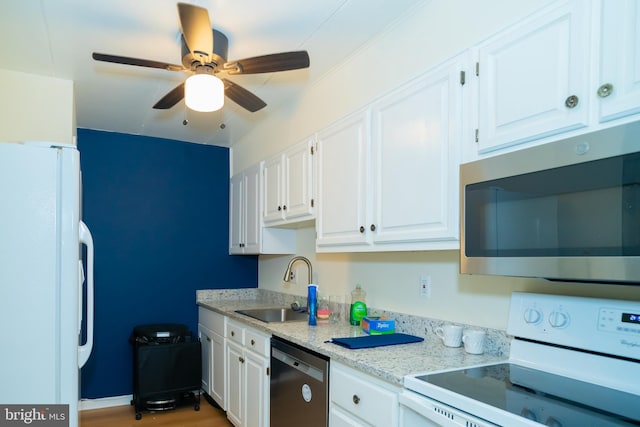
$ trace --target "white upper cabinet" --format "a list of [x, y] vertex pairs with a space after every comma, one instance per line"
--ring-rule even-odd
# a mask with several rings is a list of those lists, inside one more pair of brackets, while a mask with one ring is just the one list
[[640, 3], [636, 0], [618, 0], [614, 1], [603, 1], [601, 5], [601, 28], [599, 68], [600, 74], [594, 90], [598, 97], [599, 110], [598, 115], [600, 121], [604, 122], [634, 114], [640, 113]]
[[318, 252], [339, 251], [377, 251], [443, 249], [458, 248], [458, 173], [462, 116], [462, 98], [463, 86], [461, 78], [466, 55], [458, 57], [410, 82], [370, 105], [368, 109], [357, 113], [318, 133], [318, 181], [317, 248]]
[[283, 202], [282, 175], [283, 163], [282, 156], [280, 155], [265, 160], [263, 171], [263, 205], [262, 214], [264, 223], [275, 222], [283, 219], [283, 214], [282, 210]]
[[318, 133], [317, 171], [317, 194], [318, 202], [316, 224], [317, 237], [316, 242], [319, 251], [328, 246], [367, 245], [367, 240], [365, 232], [367, 204], [368, 155], [370, 148], [370, 114], [368, 110], [355, 113], [326, 128]]
[[625, 121], [637, 120], [640, 115], [640, 3], [636, 0], [561, 0], [473, 48], [477, 53], [477, 91], [476, 146], [465, 152], [465, 160], [472, 160], [479, 155], [494, 154], [499, 150], [524, 144], [531, 145], [552, 142], [568, 134], [575, 135], [593, 131]]
[[259, 192], [260, 186], [260, 163], [243, 172], [235, 175], [230, 179], [230, 214], [229, 218], [230, 236], [230, 254], [254, 254], [259, 253], [260, 245], [260, 225], [259, 206], [260, 196]]
[[376, 244], [387, 243], [454, 241], [458, 240], [458, 168], [460, 161], [460, 144], [462, 116], [462, 84], [461, 77], [467, 56], [460, 56], [388, 95], [373, 105], [372, 162], [372, 194], [373, 200], [372, 221], [368, 230]]
[[480, 153], [586, 126], [589, 118], [589, 59], [590, 37], [588, 1], [580, 0], [566, 2], [555, 8], [519, 24], [478, 46], [478, 60], [477, 67], [479, 88], [477, 142]]
[[263, 228], [262, 224], [261, 205], [262, 164], [257, 164], [244, 171], [233, 176], [230, 181], [229, 220], [229, 254], [290, 254], [296, 252], [295, 230]]
[[300, 143], [295, 145], [284, 152], [265, 161], [264, 166], [263, 199], [264, 203], [263, 210], [263, 221], [265, 225], [283, 225], [314, 219], [313, 180], [313, 155], [315, 143], [313, 137]]

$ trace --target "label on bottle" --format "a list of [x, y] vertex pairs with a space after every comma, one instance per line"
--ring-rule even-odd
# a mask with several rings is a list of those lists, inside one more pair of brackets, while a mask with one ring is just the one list
[[357, 301], [351, 304], [350, 316], [350, 325], [360, 325], [362, 318], [366, 317], [367, 313], [366, 304], [360, 301]]

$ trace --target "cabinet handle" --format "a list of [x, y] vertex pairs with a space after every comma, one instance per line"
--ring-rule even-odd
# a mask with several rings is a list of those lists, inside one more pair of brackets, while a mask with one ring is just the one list
[[238, 358], [240, 363], [244, 363], [244, 361], [245, 361], [243, 357], [240, 357]]
[[254, 346], [255, 344], [255, 340], [252, 339], [251, 342], [251, 346]]
[[354, 394], [352, 398], [354, 404], [359, 404], [360, 400], [360, 398], [356, 395]]
[[579, 98], [575, 95], [570, 95], [572, 96], [567, 97], [565, 101], [565, 105], [566, 107], [571, 109], [576, 107], [577, 106], [579, 102]]
[[281, 211], [282, 209], [282, 207], [280, 206], [278, 206], [278, 211]]
[[283, 205], [283, 210], [287, 211], [285, 210], [287, 209], [286, 205]]
[[613, 89], [613, 85], [609, 83], [605, 83], [598, 88], [597, 93], [599, 97], [603, 98], [607, 97], [612, 94]]
[[359, 231], [361, 232], [359, 233], [364, 233], [365, 229], [364, 226], [360, 226]]
[[211, 338], [207, 336], [206, 339], [208, 342], [211, 342]]
[[375, 231], [376, 230], [376, 226], [373, 224], [371, 224], [370, 229], [371, 231]]
[[231, 336], [234, 337], [235, 336], [235, 332], [233, 331], [231, 331]]

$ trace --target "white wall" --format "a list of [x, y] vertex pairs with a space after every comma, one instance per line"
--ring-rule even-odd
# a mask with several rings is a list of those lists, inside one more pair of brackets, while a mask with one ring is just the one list
[[27, 140], [46, 141], [74, 144], [75, 128], [75, 117], [72, 81], [5, 70], [0, 70], [0, 141], [23, 141]]
[[[489, 276], [471, 276], [459, 274], [458, 251], [359, 253], [341, 253], [337, 254], [315, 253], [315, 228], [298, 229], [298, 255], [306, 256], [312, 261], [314, 281], [319, 285], [319, 292], [326, 294], [348, 294], [359, 283], [367, 293], [367, 304], [371, 307], [379, 308], [439, 319], [505, 330], [511, 291], [523, 291], [640, 300], [640, 287], [549, 282], [541, 279], [529, 279]], [[306, 295], [307, 272], [304, 263], [296, 263], [299, 280], [298, 284], [285, 283], [282, 278], [291, 256], [262, 255], [259, 259], [259, 288], [300, 295]], [[430, 275], [432, 283], [432, 293], [430, 298], [419, 297], [419, 278], [423, 275]]]
[[[269, 120], [233, 147], [233, 171], [239, 171], [289, 146], [382, 95], [429, 68], [486, 38], [498, 30], [539, 9], [551, 1], [529, 0], [433, 0], [416, 9], [409, 11], [402, 20], [304, 93], [299, 103], [277, 110], [271, 110]], [[314, 228], [298, 230], [298, 254], [307, 256], [313, 262], [315, 281], [320, 285], [320, 292], [348, 294], [359, 282], [366, 291], [369, 306], [447, 320], [501, 329], [505, 329], [510, 293], [517, 290], [632, 299], [640, 300], [640, 288], [598, 285], [558, 284], [541, 280], [458, 275], [458, 251], [377, 253], [373, 254], [315, 254]], [[284, 284], [282, 277], [290, 256], [261, 256], [259, 260], [259, 288], [304, 295], [306, 286]], [[419, 298], [418, 280], [421, 275], [430, 275], [432, 280], [432, 295], [430, 299]], [[307, 273], [301, 268], [303, 282]]]

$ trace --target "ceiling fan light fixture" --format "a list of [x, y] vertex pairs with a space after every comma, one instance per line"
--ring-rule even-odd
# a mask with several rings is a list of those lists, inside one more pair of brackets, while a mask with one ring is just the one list
[[218, 78], [210, 74], [196, 74], [187, 78], [185, 85], [185, 102], [188, 108], [201, 112], [210, 112], [218, 110], [222, 108], [224, 104], [224, 83]]

